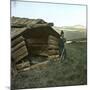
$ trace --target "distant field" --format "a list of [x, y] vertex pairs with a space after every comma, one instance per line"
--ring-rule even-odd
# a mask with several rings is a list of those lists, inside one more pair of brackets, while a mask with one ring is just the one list
[[63, 28], [65, 27], [59, 28], [61, 27], [53, 27], [56, 32], [60, 33], [61, 31], [62, 30], [63, 30], [65, 35], [64, 35], [67, 40], [70, 40], [82, 38], [86, 38], [87, 37], [86, 32], [87, 34], [87, 30], [83, 28], [79, 28], [69, 27]]
[[19, 73], [16, 77], [13, 83], [13, 80], [12, 83], [12, 87], [15, 88], [31, 88], [48, 87], [58, 86], [75, 85], [83, 85], [87, 84], [87, 56], [86, 52], [87, 52], [86, 46], [86, 42], [82, 42], [84, 43], [74, 43], [66, 45], [67, 53], [67, 59], [63, 61], [57, 61], [55, 62], [51, 61], [46, 68], [42, 69], [43, 68], [32, 69], [34, 70]]
[[70, 40], [82, 38], [86, 38], [86, 32], [85, 31], [79, 32], [81, 31], [64, 31], [65, 33], [65, 38], [68, 40]]

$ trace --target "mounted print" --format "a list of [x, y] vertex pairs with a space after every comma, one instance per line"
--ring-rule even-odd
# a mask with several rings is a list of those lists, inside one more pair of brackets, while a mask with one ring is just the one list
[[87, 17], [86, 13], [87, 9], [87, 5], [74, 4], [70, 4], [45, 2], [38, 2], [22, 0], [11, 0], [11, 86], [12, 90], [19, 89], [41, 88], [50, 87], [70, 86], [77, 85], [87, 85], [87, 28], [86, 21]]

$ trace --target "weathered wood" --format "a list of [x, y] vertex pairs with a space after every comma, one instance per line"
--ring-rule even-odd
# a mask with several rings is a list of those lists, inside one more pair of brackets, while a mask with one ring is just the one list
[[43, 53], [38, 53], [38, 55], [42, 56], [46, 56], [47, 58], [48, 54], [48, 53], [41, 52]]
[[59, 55], [52, 55], [47, 57], [50, 59], [60, 58], [59, 57]]
[[20, 61], [21, 60], [27, 56], [28, 56], [28, 55], [27, 51], [26, 53], [24, 53], [16, 58], [16, 62]]
[[59, 49], [58, 45], [54, 45], [50, 44], [48, 45], [48, 49]]
[[42, 48], [43, 47], [47, 47], [47, 45], [43, 44], [30, 44], [30, 47], [38, 47]]
[[60, 40], [56, 39], [48, 38], [48, 42], [58, 42]]
[[51, 39], [48, 39], [48, 44], [57, 44], [58, 46], [59, 42], [59, 41]]
[[59, 50], [48, 50], [48, 55], [54, 55], [59, 54]]
[[59, 44], [57, 43], [52, 42], [48, 43], [48, 47], [49, 46], [53, 45], [59, 47]]
[[48, 52], [44, 51], [31, 51], [33, 55], [37, 55], [44, 56], [48, 56]]
[[22, 33], [28, 28], [25, 27], [23, 28], [12, 28], [11, 31], [12, 29], [11, 34], [11, 39], [12, 39], [18, 36]]
[[40, 68], [44, 68], [42, 69], [47, 68], [48, 64], [49, 61], [45, 61], [40, 63], [39, 63], [30, 67], [30, 69]]
[[[30, 55], [30, 61], [31, 59], [32, 61], [31, 63], [35, 62], [35, 59], [33, 61], [31, 58], [31, 57], [36, 56], [35, 58], [36, 58], [36, 62], [38, 63], [47, 60], [45, 59], [39, 58], [37, 57], [47, 56], [44, 58], [48, 58], [49, 56], [54, 57], [52, 56], [56, 57], [55, 55], [59, 54], [58, 53], [58, 41], [59, 35], [51, 26], [51, 22], [49, 25], [47, 22], [43, 22], [43, 20], [36, 20], [18, 18], [17, 20], [15, 19], [12, 21], [15, 23], [12, 23], [11, 28], [12, 28], [11, 31], [11, 40], [12, 40], [11, 44], [12, 50], [11, 48], [12, 53], [12, 57], [15, 61], [16, 66], [19, 71], [23, 71], [29, 69], [27, 68], [31, 68], [30, 67], [29, 61], [27, 61], [29, 58], [28, 56]], [[46, 67], [47, 69], [47, 62], [46, 62], [43, 64], [39, 64], [40, 68], [43, 68], [45, 64], [45, 69]], [[52, 51], [47, 51], [50, 50]]]
[[30, 67], [25, 67], [25, 68], [18, 70], [18, 72], [22, 72], [25, 71], [30, 70]]
[[25, 41], [23, 41], [21, 42], [15, 46], [11, 48], [11, 50], [12, 52], [17, 50], [23, 46], [25, 46]]
[[24, 40], [24, 37], [22, 36], [20, 36], [15, 39], [11, 41], [11, 45], [12, 47], [16, 45]]
[[13, 56], [17, 55], [15, 56], [19, 56], [26, 52], [27, 52], [27, 50], [26, 46], [24, 46], [20, 48], [16, 51], [12, 53], [15, 55]]
[[43, 44], [47, 44], [47, 38], [28, 38], [30, 39], [26, 39], [27, 43], [32, 44], [37, 43], [40, 44], [38, 43]]
[[19, 70], [25, 68], [26, 67], [30, 67], [30, 65], [29, 61], [25, 61], [27, 62], [23, 62], [19, 64], [16, 64], [16, 68]]
[[41, 52], [47, 52], [48, 48], [46, 47], [40, 47], [42, 48], [38, 47], [30, 47], [29, 50], [30, 48], [30, 52], [36, 51]]
[[50, 26], [47, 24], [48, 23], [44, 24], [37, 24], [30, 26], [33, 28], [44, 27]]
[[12, 57], [17, 61], [18, 61], [28, 55], [27, 49], [26, 46], [24, 46], [22, 47], [16, 51], [12, 53]]
[[49, 35], [48, 40], [53, 40], [58, 41], [58, 38], [54, 37], [56, 36]]

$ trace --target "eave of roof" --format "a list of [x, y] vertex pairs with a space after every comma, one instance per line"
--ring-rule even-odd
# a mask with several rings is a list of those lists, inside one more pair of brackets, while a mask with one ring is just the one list
[[42, 27], [48, 27], [52, 29], [51, 33], [52, 33], [57, 36], [59, 36], [59, 33], [54, 30], [54, 28], [53, 28], [49, 25], [50, 24], [41, 19], [34, 19], [22, 18], [16, 17], [12, 17], [11, 20], [11, 37], [12, 39], [24, 32], [25, 30], [30, 29]]
[[14, 38], [23, 32], [28, 28], [25, 27], [23, 28], [12, 28], [11, 33], [11, 38], [13, 39]]
[[40, 19], [31, 19], [25, 18], [15, 17], [11, 17], [11, 26], [18, 26], [16, 25], [28, 26], [38, 24], [45, 24], [46, 22], [44, 20]]

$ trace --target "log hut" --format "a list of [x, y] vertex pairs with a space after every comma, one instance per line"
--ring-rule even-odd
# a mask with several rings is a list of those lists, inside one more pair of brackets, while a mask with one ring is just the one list
[[40, 62], [42, 62], [46, 60], [48, 60], [52, 58], [55, 58], [59, 56], [59, 52], [58, 48], [59, 48], [58, 44], [59, 34], [52, 28], [53, 24], [54, 23], [48, 23], [41, 19], [31, 19], [15, 17], [12, 17], [11, 20], [11, 54], [12, 62], [15, 63], [16, 69], [14, 70], [21, 70], [27, 68], [25, 67], [30, 67], [31, 65], [36, 64]]

